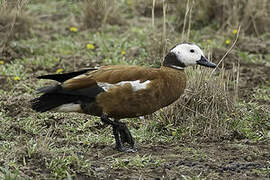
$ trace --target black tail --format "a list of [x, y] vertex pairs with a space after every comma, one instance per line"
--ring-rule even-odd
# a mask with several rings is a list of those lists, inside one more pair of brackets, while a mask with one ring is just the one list
[[83, 100], [85, 100], [86, 99], [81, 97], [81, 96], [62, 94], [56, 94], [50, 93], [48, 94], [44, 94], [41, 96], [32, 100], [31, 101], [32, 105], [32, 109], [38, 112], [43, 112], [48, 111], [59, 106], [63, 104], [74, 103], [79, 103]]
[[42, 93], [44, 94], [39, 97], [32, 100], [31, 99], [32, 109], [39, 112], [44, 112], [52, 109], [64, 104], [73, 103], [77, 104], [84, 103], [89, 103], [93, 101], [95, 101], [95, 97], [100, 93], [105, 91], [100, 86], [95, 86], [87, 88], [75, 90], [67, 90], [63, 89], [61, 85], [54, 85], [56, 86], [51, 86], [43, 87], [37, 90], [38, 93]]
[[[37, 90], [37, 93], [42, 93], [44, 94], [39, 97], [32, 100], [31, 101], [32, 105], [32, 109], [39, 112], [45, 112], [64, 104], [74, 103], [79, 104], [83, 102], [84, 103], [89, 103], [95, 100], [96, 95], [100, 93], [100, 92], [104, 92], [104, 89], [96, 85], [87, 88], [72, 90], [64, 90], [60, 84], [58, 85], [43, 87]], [[87, 69], [75, 72], [68, 73], [62, 74], [55, 74], [40, 76], [37, 78], [42, 79], [50, 79], [55, 80], [59, 82], [63, 82], [69, 79], [74, 77], [96, 69], [92, 68], [93, 69]]]
[[32, 100], [31, 99], [32, 109], [39, 112], [44, 112], [52, 109], [64, 104], [73, 103], [79, 104], [82, 103], [89, 103], [95, 100], [96, 95], [104, 91], [103, 89], [97, 86], [76, 90], [67, 90], [63, 89], [61, 85], [54, 85], [56, 86], [51, 86], [43, 87], [37, 90], [38, 93], [42, 93], [44, 94], [39, 97]]
[[39, 79], [49, 79], [57, 81], [62, 83], [63, 82], [69, 79], [74, 77], [85, 73], [89, 71], [98, 70], [95, 68], [90, 68], [86, 69], [74, 72], [59, 74], [55, 74], [45, 75], [37, 77]]

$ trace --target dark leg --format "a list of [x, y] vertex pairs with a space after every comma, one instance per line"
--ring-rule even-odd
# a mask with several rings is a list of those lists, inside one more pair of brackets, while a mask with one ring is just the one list
[[117, 119], [115, 119], [115, 122], [119, 124], [119, 132], [121, 140], [123, 144], [126, 143], [128, 143], [133, 150], [134, 147], [134, 140], [130, 132], [125, 123], [119, 122], [119, 120]]
[[112, 125], [112, 127], [115, 123], [115, 122], [110, 120], [107, 116], [108, 115], [104, 115], [104, 113], [101, 117], [101, 121], [105, 124]]
[[113, 126], [113, 132], [115, 139], [116, 144], [115, 147], [118, 151], [124, 152], [126, 150], [125, 147], [124, 147], [122, 142], [120, 138], [119, 137], [119, 129], [113, 125], [112, 128]]
[[[123, 145], [123, 143], [127, 142], [128, 143], [132, 146], [130, 147], [133, 148], [134, 146], [134, 141], [128, 129], [125, 124], [117, 121], [111, 121], [106, 115], [102, 115], [101, 118], [101, 120], [103, 123], [111, 125], [113, 129], [113, 133], [115, 138], [116, 145], [116, 149], [120, 151], [132, 152], [136, 152], [133, 149], [126, 149]], [[120, 137], [119, 139], [119, 135], [120, 133]]]
[[119, 129], [114, 121], [111, 121], [106, 115], [102, 115], [101, 117], [101, 121], [105, 124], [108, 124], [112, 126], [113, 130], [113, 134], [115, 138], [116, 145], [116, 149], [120, 151], [123, 151], [124, 148], [122, 143], [119, 137], [119, 133], [118, 129]]

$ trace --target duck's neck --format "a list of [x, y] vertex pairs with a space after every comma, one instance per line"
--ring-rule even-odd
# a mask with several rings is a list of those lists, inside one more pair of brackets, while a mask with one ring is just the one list
[[185, 68], [185, 64], [178, 60], [175, 54], [176, 53], [171, 52], [169, 53], [168, 53], [164, 59], [163, 64], [163, 66], [172, 68], [176, 69], [180, 70], [178, 69], [183, 70]]

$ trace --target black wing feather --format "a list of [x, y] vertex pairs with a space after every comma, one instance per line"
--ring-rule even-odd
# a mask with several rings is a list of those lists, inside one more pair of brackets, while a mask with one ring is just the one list
[[49, 79], [57, 81], [61, 83], [67, 80], [77, 76], [85, 73], [89, 71], [93, 71], [98, 69], [95, 68], [90, 68], [86, 69], [74, 72], [59, 74], [54, 74], [39, 76], [36, 78], [41, 79]]

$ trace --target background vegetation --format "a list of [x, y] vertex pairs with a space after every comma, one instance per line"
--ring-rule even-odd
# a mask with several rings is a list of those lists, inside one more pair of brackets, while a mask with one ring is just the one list
[[[268, 0], [221, 0], [182, 0], [70, 0], [37, 0], [33, 1], [23, 0], [0, 0], [0, 152], [0, 179], [155, 179], [221, 179], [225, 178], [256, 179], [270, 178], [270, 73], [270, 26], [270, 4]], [[200, 45], [209, 58], [220, 66], [215, 70], [197, 67], [187, 68], [188, 85], [185, 93], [176, 103], [153, 114], [139, 119], [125, 119], [135, 139], [138, 152], [133, 154], [119, 153], [113, 149], [114, 143], [110, 127], [103, 126], [98, 118], [80, 114], [48, 113], [36, 113], [29, 108], [29, 100], [36, 96], [35, 89], [51, 82], [44, 80], [38, 80], [34, 77], [45, 74], [68, 72], [87, 67], [115, 64], [132, 64], [155, 67], [159, 67], [164, 56], [173, 45], [185, 41], [193, 42]]]

